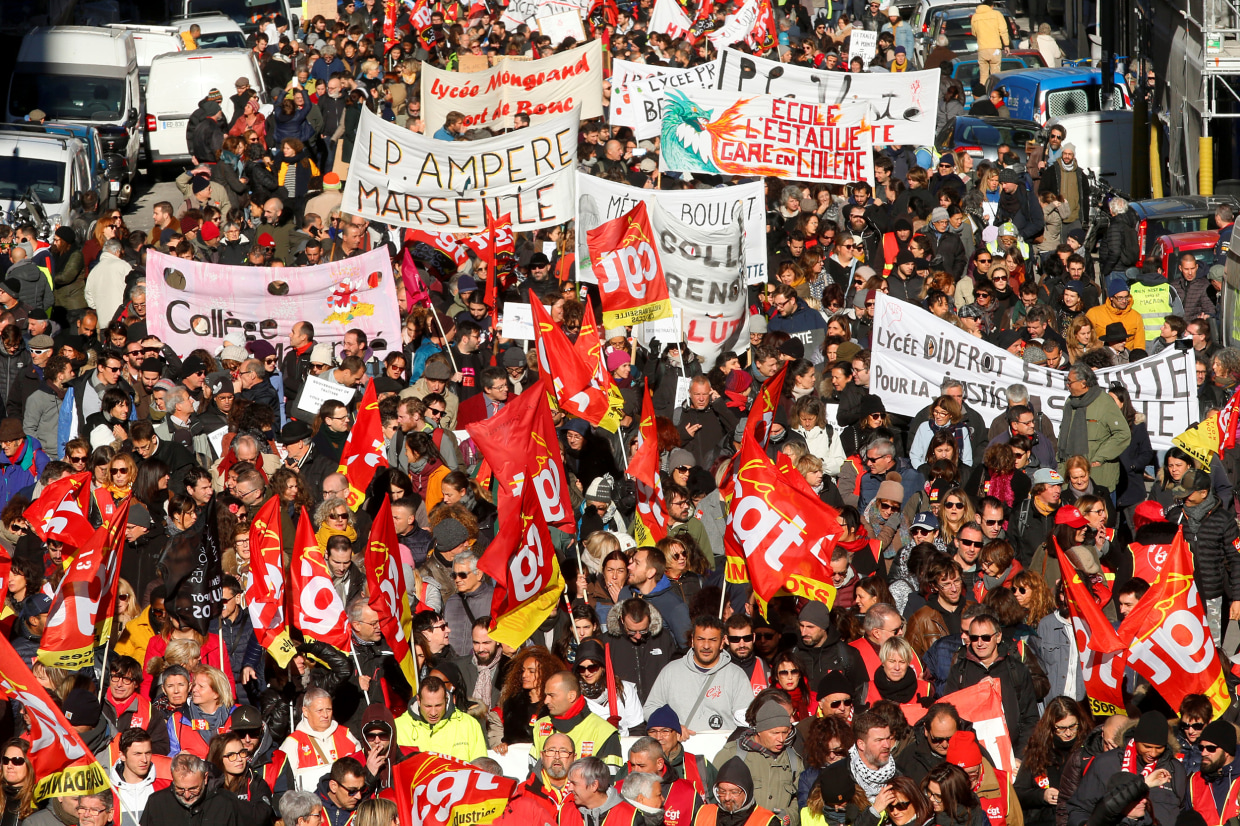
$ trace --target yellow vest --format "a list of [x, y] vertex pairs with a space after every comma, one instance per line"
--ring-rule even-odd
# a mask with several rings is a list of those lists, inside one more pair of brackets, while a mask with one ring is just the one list
[[[575, 746], [575, 758], [597, 756], [614, 770], [623, 764], [623, 755], [603, 753], [603, 746], [611, 738], [617, 735], [617, 729], [598, 715], [591, 713], [585, 715], [572, 730], [566, 733]], [[544, 716], [535, 721], [533, 735], [533, 747], [530, 753], [531, 759], [537, 759], [541, 756], [544, 743], [555, 731], [550, 716]]]
[[1159, 336], [1165, 317], [1172, 314], [1172, 308], [1170, 300], [1170, 287], [1166, 282], [1155, 285], [1146, 285], [1139, 283], [1132, 283], [1129, 288], [1132, 298], [1132, 309], [1142, 316], [1146, 340], [1149, 341]]

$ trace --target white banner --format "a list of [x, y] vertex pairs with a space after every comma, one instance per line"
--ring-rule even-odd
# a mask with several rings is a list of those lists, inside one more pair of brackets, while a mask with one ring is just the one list
[[[700, 90], [714, 88], [716, 64], [712, 62], [677, 71], [616, 60], [613, 65], [610, 123], [614, 126], [629, 126], [639, 140], [651, 139], [660, 136], [665, 89], [689, 90], [690, 97]], [[637, 73], [644, 68], [649, 73], [643, 77]]]
[[865, 121], [871, 125], [874, 145], [902, 144], [920, 145], [932, 142], [935, 133], [940, 75], [938, 70], [901, 73], [854, 73], [819, 70], [787, 64], [749, 55], [734, 49], [722, 49], [718, 58], [717, 88], [731, 92], [768, 95], [827, 104], [865, 103], [869, 107]]
[[532, 125], [536, 126], [580, 107], [578, 121], [602, 116], [603, 61], [601, 43], [595, 40], [577, 48], [538, 60], [528, 61], [501, 60], [496, 66], [486, 71], [469, 73], [447, 72], [424, 63], [421, 82], [422, 110], [427, 129], [432, 132], [443, 126], [447, 115], [455, 111], [464, 115], [468, 127], [484, 126], [493, 129], [512, 129], [514, 115], [522, 113], [530, 116]]
[[717, 48], [728, 46], [746, 39], [757, 22], [760, 10], [757, 0], [745, 0], [744, 4], [734, 12], [727, 15], [723, 24], [720, 28], [707, 34], [707, 38]]
[[691, 19], [675, 0], [655, 0], [654, 6], [648, 27], [650, 33], [660, 33], [665, 34], [674, 40], [686, 34], [692, 22]]
[[709, 366], [722, 351], [735, 350], [743, 338], [747, 341], [746, 283], [743, 276], [746, 264], [744, 206], [739, 203], [733, 204], [728, 213], [727, 223], [719, 226], [703, 226], [686, 223], [678, 219], [675, 208], [659, 199], [648, 202], [648, 209], [673, 307], [681, 311], [682, 333], [690, 349]]
[[342, 211], [385, 223], [424, 230], [475, 233], [486, 228], [486, 209], [499, 218], [510, 214], [513, 231], [530, 230], [563, 223], [575, 217], [575, 169], [580, 115], [575, 111], [531, 127], [484, 140], [446, 142], [408, 131], [363, 110], [343, 195]]
[[[950, 377], [964, 382], [966, 403], [988, 424], [1007, 409], [1005, 390], [1010, 384], [1023, 383], [1058, 432], [1067, 398], [1066, 372], [1027, 364], [1022, 358], [974, 337], [918, 307], [878, 292], [872, 346], [871, 391], [879, 395], [890, 413], [915, 416], [940, 395], [940, 383]], [[1172, 438], [1186, 430], [1197, 418], [1196, 382], [1192, 356], [1173, 348], [1131, 364], [1096, 371], [1102, 388], [1117, 380], [1129, 390], [1134, 407], [1145, 415], [1151, 442], [1156, 449], [1170, 448]]]
[[680, 221], [695, 227], [721, 229], [730, 228], [733, 205], [741, 205], [744, 222], [746, 281], [749, 285], [766, 283], [767, 279], [766, 221], [763, 183], [759, 181], [712, 189], [690, 190], [662, 190], [640, 189], [578, 172], [578, 212], [576, 257], [578, 268], [578, 281], [596, 282], [586, 245], [586, 233], [606, 221], [619, 217], [643, 201], [650, 210], [656, 200]]
[[591, 0], [507, 0], [501, 20], [510, 30], [520, 25], [535, 26], [536, 20], [567, 11], [571, 11], [583, 18], [588, 12]]
[[571, 38], [576, 42], [582, 42], [586, 40], [586, 35], [582, 18], [576, 10], [570, 10], [538, 18], [537, 22], [540, 32], [550, 38], [553, 47], [557, 47], [565, 40]]

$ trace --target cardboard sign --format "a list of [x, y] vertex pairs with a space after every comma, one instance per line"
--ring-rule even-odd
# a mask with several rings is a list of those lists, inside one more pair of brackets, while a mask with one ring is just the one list
[[356, 390], [352, 388], [345, 387], [317, 376], [308, 375], [302, 387], [296, 403], [296, 407], [308, 413], [317, 414], [323, 404], [331, 400], [337, 400], [347, 405], [353, 400]]
[[550, 38], [552, 47], [557, 47], [565, 40], [571, 38], [579, 43], [587, 39], [582, 19], [577, 11], [565, 11], [538, 18], [537, 23], [542, 34]]
[[507, 302], [504, 306], [504, 310], [500, 319], [502, 338], [531, 341], [535, 339], [535, 331], [531, 307], [526, 303]]
[[878, 34], [876, 31], [868, 31], [862, 30], [858, 27], [854, 27], [850, 35], [849, 59], [860, 57], [863, 61], [864, 65], [868, 66], [876, 54]]

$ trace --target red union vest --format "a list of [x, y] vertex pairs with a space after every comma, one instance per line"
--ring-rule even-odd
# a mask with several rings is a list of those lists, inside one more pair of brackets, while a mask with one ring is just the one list
[[[766, 826], [772, 818], [779, 820], [778, 816], [763, 807], [755, 806], [743, 826]], [[709, 804], [701, 807], [699, 814], [693, 826], [716, 826], [718, 811], [718, 806], [714, 804]]]
[[671, 782], [669, 789], [665, 794], [664, 809], [664, 826], [691, 826], [694, 812], [699, 800], [698, 795], [691, 783], [685, 780], [678, 779]]
[[[872, 680], [881, 665], [877, 652], [869, 641], [863, 637], [848, 644], [858, 651], [863, 661], [867, 673]], [[909, 664], [919, 679], [923, 677], [923, 667], [919, 658], [915, 658], [913, 662]]]
[[297, 762], [294, 768], [300, 769], [310, 768], [321, 765], [329, 765], [337, 759], [354, 754], [357, 750], [349, 738], [348, 728], [338, 725], [332, 735], [334, 757], [324, 754], [315, 739], [303, 731], [295, 731], [290, 735], [297, 744]]
[[993, 826], [1006, 826], [1008, 803], [1008, 786], [1006, 772], [995, 768], [994, 772], [999, 786], [997, 797], [984, 797], [979, 794], [979, 800], [989, 822]]
[[276, 788], [276, 784], [283, 769], [288, 762], [288, 754], [278, 748], [273, 750], [270, 762], [262, 767], [262, 777], [274, 794]]
[[698, 762], [698, 756], [683, 751], [683, 761], [684, 779], [690, 783], [699, 795], [706, 798], [706, 789], [702, 772], [701, 767]]
[[602, 826], [633, 826], [635, 820], [640, 820], [636, 808], [626, 801], [622, 801], [609, 810], [603, 821]]
[[1203, 817], [1208, 826], [1220, 826], [1228, 820], [1240, 815], [1240, 780], [1234, 781], [1226, 793], [1224, 810], [1221, 815], [1217, 810], [1211, 790], [1202, 777], [1200, 771], [1190, 776], [1188, 793], [1190, 806]]
[[[174, 712], [170, 734], [172, 739], [179, 744], [181, 751], [186, 751], [206, 760], [209, 752], [209, 741], [203, 736], [207, 729], [204, 721], [194, 721], [186, 719], [180, 712]], [[221, 734], [228, 732], [231, 728], [231, 714], [217, 731]]]

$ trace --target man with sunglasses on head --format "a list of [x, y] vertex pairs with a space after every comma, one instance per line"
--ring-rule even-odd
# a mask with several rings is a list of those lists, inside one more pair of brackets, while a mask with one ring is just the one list
[[945, 687], [948, 693], [970, 687], [989, 677], [997, 679], [1001, 690], [1005, 717], [1014, 752], [1017, 757], [1022, 756], [1027, 742], [1039, 718], [1036, 693], [1028, 667], [1015, 656], [1011, 656], [1003, 639], [1002, 626], [996, 618], [988, 613], [972, 618], [961, 638], [968, 648], [963, 649], [948, 673]]

